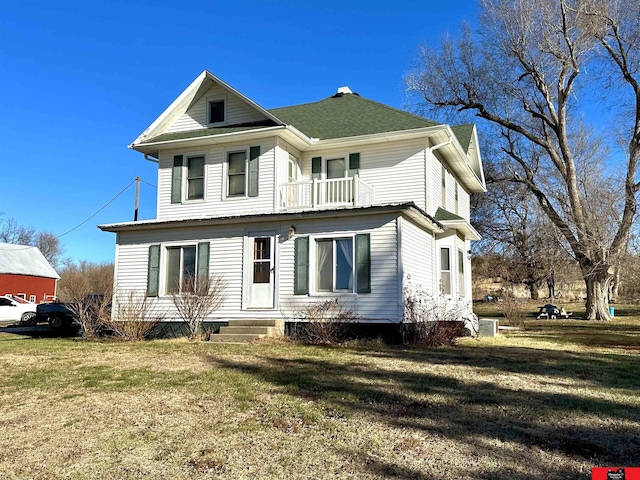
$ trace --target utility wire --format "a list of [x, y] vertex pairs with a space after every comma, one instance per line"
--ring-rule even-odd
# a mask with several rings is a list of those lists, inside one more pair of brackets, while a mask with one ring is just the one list
[[[86, 223], [94, 217], [103, 210], [114, 201], [127, 190], [132, 186], [136, 179], [134, 179], [122, 190], [98, 210], [93, 214], [85, 220], [76, 226], [60, 235], [54, 238], [58, 239], [72, 232], [80, 227]], [[142, 182], [152, 187], [157, 188], [157, 186], [149, 183], [141, 179]], [[25, 245], [23, 249], [36, 248], [33, 246], [29, 245]], [[4, 248], [0, 246], [0, 250], [8, 250], [8, 248]], [[12, 251], [20, 250], [13, 248]]]
[[62, 234], [56, 237], [58, 239], [72, 232], [89, 221], [91, 219], [103, 210], [125, 192], [128, 188], [132, 186], [136, 180], [134, 179], [122, 190], [115, 196], [104, 205], [92, 215], [82, 222], [73, 228]]

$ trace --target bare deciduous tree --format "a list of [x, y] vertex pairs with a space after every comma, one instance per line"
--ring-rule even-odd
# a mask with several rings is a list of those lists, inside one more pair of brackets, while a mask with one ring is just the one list
[[[423, 48], [419, 67], [406, 78], [409, 89], [420, 98], [425, 111], [476, 115], [494, 130], [491, 141], [499, 141], [503, 152], [508, 157], [511, 180], [525, 186], [561, 235], [569, 250], [580, 266], [587, 290], [586, 314], [589, 319], [609, 319], [608, 294], [615, 267], [624, 251], [637, 209], [636, 195], [640, 187], [636, 179], [640, 154], [640, 5], [634, 0], [481, 0], [480, 33], [474, 34], [466, 26], [458, 42], [446, 38], [438, 49]], [[623, 147], [616, 152], [624, 177], [616, 185], [606, 184], [617, 179], [588, 173], [589, 163], [579, 145], [582, 140], [584, 111], [596, 107], [595, 97], [603, 103], [599, 122], [608, 121], [605, 132], [611, 137], [617, 135]], [[602, 205], [588, 184], [613, 192], [614, 199]]]
[[196, 340], [202, 336], [203, 332], [202, 326], [203, 322], [208, 316], [222, 305], [226, 298], [225, 290], [226, 284], [222, 277], [214, 274], [204, 278], [197, 275], [193, 275], [184, 279], [180, 287], [180, 291], [171, 292], [173, 302], [182, 320], [186, 323], [189, 330], [189, 340]]
[[55, 268], [58, 268], [63, 250], [59, 240], [52, 232], [38, 232], [33, 228], [19, 225], [16, 219], [4, 216], [0, 213], [0, 242], [21, 245], [34, 246], [38, 248], [50, 264]]
[[114, 277], [114, 267], [113, 263], [106, 263], [102, 264], [86, 261], [81, 261], [77, 263], [72, 262], [68, 262], [58, 271], [61, 277], [58, 287], [58, 297], [63, 301], [70, 302], [89, 294], [105, 294], [110, 295], [113, 289]]

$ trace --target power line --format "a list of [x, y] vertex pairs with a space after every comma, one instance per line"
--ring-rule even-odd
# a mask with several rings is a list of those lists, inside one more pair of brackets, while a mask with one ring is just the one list
[[125, 192], [128, 188], [132, 186], [136, 180], [134, 179], [122, 190], [98, 210], [93, 214], [85, 220], [73, 228], [62, 234], [56, 237], [58, 239], [72, 232], [80, 227], [86, 223], [95, 216], [103, 210]]

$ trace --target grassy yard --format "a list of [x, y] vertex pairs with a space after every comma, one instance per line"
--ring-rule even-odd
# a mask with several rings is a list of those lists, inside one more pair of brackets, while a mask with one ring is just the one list
[[528, 320], [526, 331], [514, 331], [495, 339], [466, 339], [449, 348], [422, 350], [358, 343], [338, 348], [302, 346], [286, 342], [247, 345], [222, 345], [171, 340], [134, 344], [85, 342], [73, 339], [34, 339], [6, 333], [0, 335], [0, 479], [131, 479], [244, 479], [265, 478], [310, 479], [337, 478], [368, 479], [587, 479], [593, 466], [640, 465], [640, 317], [618, 317], [611, 323]]

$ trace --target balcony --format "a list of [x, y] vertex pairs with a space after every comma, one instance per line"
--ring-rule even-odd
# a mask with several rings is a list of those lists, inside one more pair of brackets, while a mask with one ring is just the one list
[[356, 176], [350, 177], [307, 181], [283, 184], [280, 187], [280, 205], [282, 210], [293, 210], [312, 209], [343, 206], [371, 206], [374, 201], [374, 189]]

